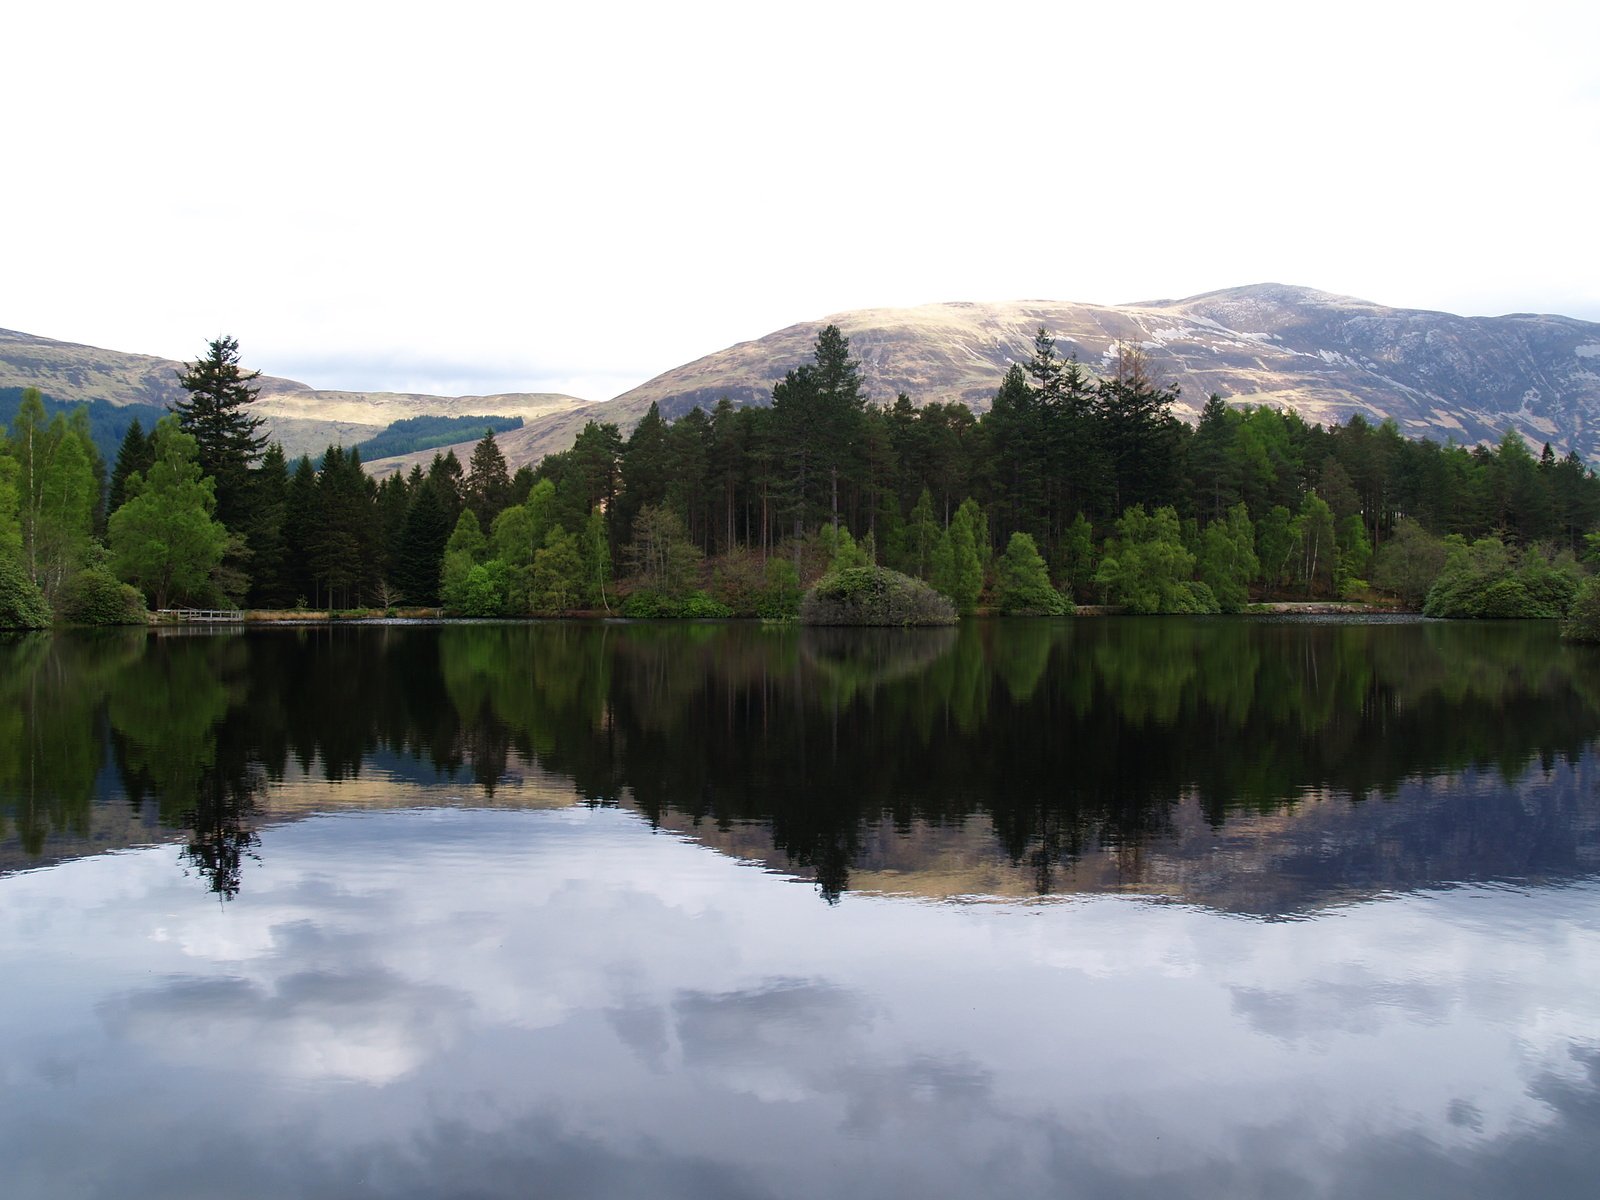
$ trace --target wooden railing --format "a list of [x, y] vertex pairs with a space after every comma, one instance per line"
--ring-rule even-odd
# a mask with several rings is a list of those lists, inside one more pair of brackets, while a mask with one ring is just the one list
[[167, 609], [160, 609], [156, 614], [158, 621], [164, 623], [212, 623], [239, 622], [243, 620], [243, 614], [237, 610]]

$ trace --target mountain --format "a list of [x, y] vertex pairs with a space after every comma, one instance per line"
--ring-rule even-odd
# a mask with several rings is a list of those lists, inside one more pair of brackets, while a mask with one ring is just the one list
[[[448, 398], [382, 393], [317, 392], [295, 381], [263, 378], [259, 410], [291, 452], [318, 451], [331, 439], [353, 444], [402, 416], [476, 414], [523, 416], [525, 427], [496, 438], [512, 468], [569, 446], [588, 419], [616, 422], [626, 434], [654, 401], [669, 418], [727, 396], [737, 404], [763, 404], [786, 371], [810, 360], [816, 332], [831, 321], [849, 337], [870, 399], [887, 404], [902, 390], [917, 404], [955, 400], [985, 410], [1011, 361], [1026, 361], [1039, 328], [1054, 334], [1060, 355], [1076, 354], [1091, 370], [1104, 369], [1119, 342], [1140, 344], [1156, 379], [1181, 388], [1177, 412], [1191, 422], [1212, 391], [1233, 402], [1292, 407], [1309, 421], [1394, 418], [1405, 435], [1469, 443], [1496, 440], [1513, 425], [1538, 449], [1546, 440], [1560, 453], [1575, 449], [1587, 461], [1600, 460], [1600, 324], [1547, 314], [1473, 317], [1391, 307], [1299, 287], [1263, 283], [1180, 299], [1110, 306], [1048, 301], [933, 304], [909, 308], [856, 310], [803, 322], [679, 366], [610, 401], [591, 404], [566, 396], [535, 394]], [[32, 385], [62, 401], [102, 396], [117, 403], [165, 403], [176, 394], [177, 363], [0, 331], [0, 387]], [[432, 458], [431, 451], [369, 463], [377, 475]]]
[[1564, 317], [1522, 314], [1485, 318], [1394, 308], [1299, 287], [1263, 283], [1190, 297], [1113, 306], [1043, 301], [932, 304], [913, 308], [857, 310], [797, 324], [677, 367], [604, 404], [538, 419], [499, 441], [511, 464], [527, 462], [568, 444], [588, 419], [615, 421], [626, 433], [654, 401], [669, 418], [727, 396], [737, 404], [766, 403], [784, 372], [809, 360], [817, 330], [833, 322], [848, 336], [871, 400], [888, 403], [902, 390], [916, 403], [957, 400], [985, 410], [1011, 361], [1026, 361], [1039, 328], [1054, 334], [1060, 355], [1076, 354], [1092, 371], [1106, 368], [1118, 342], [1142, 345], [1156, 379], [1180, 387], [1178, 414], [1191, 422], [1212, 391], [1233, 402], [1291, 407], [1309, 421], [1345, 421], [1356, 412], [1373, 421], [1392, 416], [1406, 435], [1471, 444], [1497, 440], [1511, 424], [1538, 449], [1547, 440], [1559, 453], [1574, 449], [1589, 462], [1600, 458], [1600, 325]]
[[[296, 381], [262, 375], [255, 385], [261, 389], [254, 411], [264, 418], [269, 436], [282, 442], [289, 455], [318, 454], [330, 443], [352, 445], [378, 433], [398, 419], [427, 415], [494, 415], [534, 419], [586, 406], [587, 401], [559, 394], [527, 393], [449, 398], [405, 393], [320, 391]], [[102, 400], [121, 407], [137, 405], [164, 408], [184, 394], [177, 381], [187, 364], [150, 356], [103, 349], [0, 329], [0, 389], [37, 387], [45, 396], [69, 405]]]

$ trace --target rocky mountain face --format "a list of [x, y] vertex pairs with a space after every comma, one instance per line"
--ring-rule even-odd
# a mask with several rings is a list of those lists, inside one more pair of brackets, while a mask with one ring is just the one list
[[[531, 420], [586, 406], [586, 402], [570, 396], [534, 393], [465, 397], [442, 397], [400, 393], [319, 391], [294, 380], [263, 376], [255, 382], [260, 391], [255, 410], [265, 419], [268, 435], [282, 442], [290, 455], [319, 454], [331, 443], [350, 445], [369, 438], [397, 420], [416, 416], [485, 415], [518, 416]], [[120, 406], [139, 404], [166, 407], [184, 394], [177, 381], [187, 364], [156, 357], [97, 348], [0, 329], [0, 387], [34, 387], [53, 399], [68, 404], [101, 400]]]
[[[902, 390], [916, 403], [957, 400], [985, 410], [1011, 361], [1026, 361], [1040, 327], [1054, 335], [1061, 356], [1074, 354], [1094, 372], [1108, 369], [1119, 343], [1141, 346], [1156, 379], [1180, 387], [1179, 414], [1192, 421], [1212, 391], [1232, 402], [1290, 407], [1311, 422], [1344, 421], [1357, 412], [1374, 421], [1391, 416], [1407, 436], [1472, 443], [1497, 440], [1509, 425], [1517, 428], [1537, 450], [1547, 440], [1560, 453], [1573, 448], [1588, 461], [1600, 458], [1600, 325], [1563, 317], [1520, 314], [1485, 318], [1392, 308], [1308, 289], [1270, 284], [1219, 291], [1185, 299], [1107, 306], [1040, 301], [944, 304], [843, 313], [781, 330], [678, 367], [583, 415], [631, 426], [654, 400], [669, 417], [727, 396], [737, 403], [764, 403], [785, 371], [808, 360], [819, 328], [832, 321], [849, 337], [871, 399], [887, 404]], [[557, 428], [536, 423], [514, 436], [533, 447]]]
[[[571, 397], [529, 394], [461, 398], [318, 392], [292, 380], [261, 379], [260, 411], [292, 452], [320, 450], [329, 440], [357, 441], [402, 416], [478, 413], [523, 416], [525, 427], [497, 439], [512, 468], [568, 446], [587, 420], [613, 421], [627, 433], [654, 401], [669, 418], [727, 396], [737, 404], [763, 404], [786, 371], [810, 360], [815, 334], [831, 321], [850, 338], [870, 400], [890, 404], [902, 390], [917, 404], [957, 400], [985, 410], [1011, 361], [1026, 361], [1040, 327], [1054, 335], [1060, 355], [1074, 354], [1093, 371], [1107, 369], [1119, 343], [1140, 345], [1156, 379], [1180, 387], [1179, 414], [1192, 421], [1212, 391], [1232, 402], [1290, 407], [1312, 422], [1393, 418], [1407, 436], [1472, 443], [1497, 440], [1508, 426], [1519, 430], [1536, 451], [1547, 441], [1559, 454], [1574, 449], [1587, 461], [1600, 461], [1600, 324], [1544, 314], [1473, 317], [1394, 308], [1297, 287], [1263, 284], [1179, 299], [1110, 306], [1044, 301], [935, 304], [911, 308], [859, 310], [803, 322], [679, 366], [610, 401], [590, 405]], [[36, 386], [55, 398], [165, 403], [174, 395], [180, 364], [0, 331], [0, 386]], [[371, 464], [377, 472], [407, 468], [419, 455]]]

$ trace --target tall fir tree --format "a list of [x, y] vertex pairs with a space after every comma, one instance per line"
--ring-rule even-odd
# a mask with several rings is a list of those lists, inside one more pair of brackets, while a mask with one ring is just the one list
[[144, 474], [155, 461], [153, 437], [145, 432], [140, 421], [136, 417], [130, 425], [120, 446], [111, 475], [107, 503], [108, 514], [116, 511], [126, 499], [126, 481], [133, 472]]
[[243, 372], [237, 340], [226, 335], [208, 343], [207, 355], [191, 364], [178, 380], [188, 395], [171, 406], [184, 430], [196, 439], [202, 472], [217, 481], [217, 519], [231, 530], [242, 531], [247, 523], [250, 504], [251, 467], [266, 447], [268, 438], [260, 432], [264, 420], [248, 411], [260, 391], [252, 385], [261, 372]]
[[492, 430], [487, 430], [484, 437], [474, 448], [463, 484], [463, 497], [466, 505], [474, 512], [481, 528], [487, 529], [511, 501], [511, 483], [505, 458], [496, 441]]

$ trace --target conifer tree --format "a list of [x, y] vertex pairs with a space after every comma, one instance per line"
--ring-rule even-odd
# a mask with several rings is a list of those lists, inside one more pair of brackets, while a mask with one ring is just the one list
[[481, 528], [488, 528], [510, 502], [511, 484], [505, 459], [497, 444], [492, 430], [487, 430], [484, 437], [474, 449], [463, 485], [463, 497], [466, 504], [474, 512]]
[[295, 595], [289, 573], [289, 548], [286, 538], [289, 480], [286, 458], [281, 444], [273, 443], [267, 450], [255, 475], [252, 504], [246, 534], [251, 553], [250, 564], [250, 601], [257, 607], [276, 608], [292, 605]]
[[116, 511], [126, 499], [125, 487], [127, 478], [135, 472], [143, 474], [153, 464], [155, 456], [152, 436], [146, 434], [139, 420], [135, 418], [130, 425], [120, 446], [110, 479], [107, 507], [108, 514]]
[[250, 502], [250, 469], [267, 444], [267, 437], [260, 432], [264, 420], [248, 411], [260, 391], [252, 385], [261, 372], [243, 372], [237, 340], [226, 335], [208, 343], [207, 354], [180, 374], [179, 383], [189, 395], [171, 405], [185, 431], [195, 438], [202, 472], [216, 480], [218, 519], [231, 530], [242, 530], [247, 522]]

